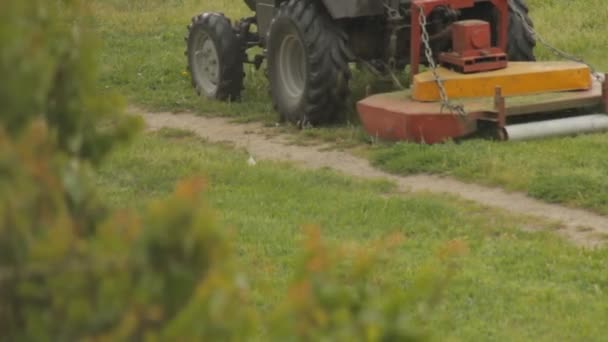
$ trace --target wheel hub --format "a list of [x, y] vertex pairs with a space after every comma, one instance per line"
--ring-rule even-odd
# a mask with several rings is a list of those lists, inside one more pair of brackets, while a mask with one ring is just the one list
[[303, 95], [306, 84], [306, 57], [304, 49], [300, 40], [296, 35], [290, 35], [285, 37], [281, 45], [279, 55], [279, 60], [280, 78], [287, 96], [294, 98], [299, 98]]
[[209, 36], [204, 31], [196, 40], [195, 52], [194, 75], [199, 85], [203, 88], [203, 91], [209, 95], [213, 94], [217, 91], [219, 83], [220, 66], [219, 65], [219, 57], [216, 46]]

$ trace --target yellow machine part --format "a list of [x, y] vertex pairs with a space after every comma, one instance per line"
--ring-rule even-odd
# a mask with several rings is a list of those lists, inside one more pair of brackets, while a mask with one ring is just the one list
[[[589, 68], [584, 64], [573, 62], [509, 62], [508, 68], [494, 71], [468, 74], [463, 74], [440, 67], [437, 71], [443, 82], [449, 99], [455, 99], [494, 96], [496, 87], [502, 87], [502, 96], [510, 96], [527, 95], [550, 92], [582, 90], [588, 90], [593, 86]], [[414, 76], [412, 98], [417, 101], [428, 102], [438, 101], [441, 99], [437, 84], [431, 72], [427, 71]]]

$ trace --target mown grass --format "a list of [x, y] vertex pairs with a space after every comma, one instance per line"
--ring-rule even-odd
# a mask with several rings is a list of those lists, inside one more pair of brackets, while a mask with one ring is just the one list
[[[432, 146], [422, 146], [411, 144], [386, 145], [375, 149], [371, 155], [375, 165], [395, 173], [406, 174], [424, 172], [455, 176], [468, 181], [500, 186], [526, 192], [532, 196], [546, 201], [586, 208], [608, 215], [608, 163], [604, 156], [608, 151], [608, 133], [595, 135], [527, 142], [509, 143], [499, 143], [484, 141], [471, 141], [460, 144], [448, 144]], [[608, 22], [604, 19], [608, 14], [608, 7], [603, 0], [576, 1], [542, 0], [529, 0], [531, 15], [535, 22], [537, 30], [550, 42], [561, 49], [582, 57], [600, 70], [608, 71], [608, 60], [604, 57], [608, 47]], [[549, 51], [541, 46], [535, 50], [540, 59], [549, 60], [557, 58]]]
[[[591, 209], [603, 214], [608, 214], [608, 162], [604, 156], [608, 151], [608, 134], [596, 134], [571, 138], [550, 139], [541, 141], [512, 143], [499, 143], [483, 141], [470, 141], [460, 144], [448, 144], [433, 146], [423, 146], [408, 144], [385, 145], [374, 150], [372, 159], [377, 166], [396, 173], [406, 174], [422, 172], [456, 176], [468, 181], [502, 186], [512, 190], [526, 191], [529, 195], [548, 201]], [[562, 49], [583, 57], [601, 70], [608, 70], [608, 60], [605, 55], [608, 44], [608, 23], [604, 19], [608, 14], [608, 6], [602, 1], [574, 1], [566, 2], [552, 0], [548, 1], [528, 1], [537, 27], [546, 39]], [[536, 53], [542, 59], [556, 58], [546, 49], [539, 48]]]
[[[151, 110], [192, 111], [207, 115], [229, 116], [239, 120], [258, 120], [273, 124], [277, 118], [268, 98], [267, 83], [262, 71], [256, 72], [247, 66], [246, 90], [242, 102], [225, 104], [198, 98], [194, 95], [185, 66], [183, 37], [190, 17], [202, 11], [221, 11], [233, 18], [240, 18], [249, 14], [243, 2], [236, 0], [136, 0], [132, 1], [110, 0], [91, 0], [97, 26], [104, 39], [104, 49], [101, 57], [104, 67], [103, 86], [124, 93], [130, 101]], [[515, 190], [527, 191], [530, 195], [549, 201], [569, 204], [608, 213], [608, 180], [605, 155], [608, 150], [607, 135], [596, 135], [591, 137], [570, 138], [528, 143], [500, 144], [484, 141], [476, 141], [458, 145], [420, 146], [403, 144], [383, 146], [368, 152], [379, 167], [398, 173], [429, 172], [455, 176], [471, 181], [503, 186]], [[558, 47], [583, 57], [603, 70], [608, 70], [608, 60], [605, 55], [608, 44], [608, 23], [605, 19], [608, 15], [608, 7], [603, 0], [568, 1], [552, 0], [529, 0], [531, 14], [539, 31]], [[313, 138], [336, 144], [341, 147], [364, 146], [370, 141], [359, 126], [351, 106], [348, 125], [300, 131], [289, 129], [295, 143], [302, 143]], [[354, 85], [354, 99], [361, 97], [369, 81], [367, 75], [357, 75]], [[536, 54], [542, 59], [553, 59], [551, 52], [539, 46]]]
[[374, 277], [375, 285], [401, 284], [406, 289], [413, 274], [447, 242], [456, 239], [467, 243], [471, 252], [461, 260], [461, 270], [449, 286], [449, 290], [432, 323], [437, 340], [472, 341], [602, 341], [608, 332], [607, 274], [608, 250], [586, 250], [577, 248], [548, 232], [532, 233], [520, 230], [533, 223], [451, 198], [427, 195], [389, 196], [392, 186], [384, 182], [369, 182], [347, 178], [329, 171], [304, 172], [288, 165], [261, 161], [254, 167], [248, 167], [246, 153], [206, 143], [186, 132], [165, 129], [159, 133], [143, 136], [133, 146], [119, 150], [110, 157], [99, 172], [98, 183], [105, 197], [117, 206], [141, 206], [151, 199], [166, 195], [180, 178], [202, 174], [209, 182], [208, 197], [224, 224], [234, 230], [234, 241], [243, 269], [249, 270], [256, 304], [263, 309], [271, 309], [286, 288], [301, 239], [301, 225], [306, 224], [320, 225], [323, 236], [332, 243], [366, 243], [396, 232], [406, 235], [405, 244], [394, 251], [387, 263], [379, 266]]
[[468, 141], [461, 144], [450, 143], [436, 146], [430, 146], [400, 143], [395, 145], [378, 147], [374, 150], [372, 159], [375, 165], [395, 173], [404, 174], [413, 174], [421, 172], [455, 176], [471, 182], [493, 185], [500, 185], [510, 190], [523, 191], [534, 197], [550, 202], [591, 209], [599, 213], [608, 214], [608, 160], [602, 156], [608, 151], [607, 135], [590, 135], [573, 138], [553, 139], [536, 142], [503, 143], [497, 142]]

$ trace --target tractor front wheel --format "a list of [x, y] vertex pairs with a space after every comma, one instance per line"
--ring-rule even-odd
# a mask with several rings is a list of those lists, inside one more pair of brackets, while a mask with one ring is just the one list
[[346, 46], [346, 36], [335, 24], [317, 1], [290, 0], [282, 3], [277, 14], [271, 24], [267, 39], [267, 51], [268, 73], [272, 100], [282, 119], [290, 121], [300, 126], [321, 124], [338, 120], [348, 93], [348, 82], [351, 76], [348, 64], [349, 56]]
[[187, 46], [188, 68], [191, 74], [193, 86], [199, 95], [207, 98], [227, 101], [239, 99], [243, 86], [244, 73], [241, 44], [228, 19], [220, 13], [204, 13], [192, 18], [192, 24], [188, 26]]

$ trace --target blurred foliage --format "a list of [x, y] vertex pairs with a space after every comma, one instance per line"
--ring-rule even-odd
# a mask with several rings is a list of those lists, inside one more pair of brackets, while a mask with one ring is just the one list
[[[410, 341], [426, 339], [428, 318], [455, 266], [448, 262], [431, 267], [407, 288], [390, 288], [373, 280], [374, 267], [390, 256], [391, 249], [402, 247], [403, 236], [394, 235], [370, 245], [347, 245], [334, 248], [323, 243], [318, 230], [310, 228], [290, 291], [274, 313], [264, 320], [248, 299], [248, 279], [236, 268], [229, 233], [219, 226], [202, 196], [204, 181], [197, 179], [181, 182], [171, 197], [151, 204], [140, 213], [124, 210], [111, 213], [94, 200], [94, 190], [86, 184], [88, 170], [74, 166], [59, 148], [43, 122], [39, 120], [33, 122], [15, 142], [4, 130], [0, 130], [0, 285], [0, 331], [10, 341], [132, 340], [247, 340], [263, 332], [268, 340], [285, 341], [335, 340], [342, 341], [360, 340], [373, 341], [391, 340]], [[449, 261], [465, 249], [455, 242], [439, 255]], [[81, 197], [86, 199], [75, 211], [70, 188], [88, 189]]]
[[[170, 198], [151, 204], [140, 213], [129, 210], [112, 211], [100, 202], [90, 181], [94, 166], [117, 144], [129, 139], [136, 131], [139, 121], [123, 114], [115, 97], [97, 87], [95, 35], [88, 30], [86, 9], [81, 1], [5, 0], [0, 3], [0, 70], [4, 79], [0, 86], [0, 273], [0, 339], [10, 341], [133, 341], [248, 340], [263, 335], [266, 339], [279, 341], [338, 340], [418, 340], [426, 337], [427, 318], [453, 269], [431, 268], [441, 272], [425, 274], [412, 287], [388, 289], [374, 283], [372, 270], [390, 248], [399, 246], [402, 237], [394, 236], [373, 246], [355, 246], [333, 249], [323, 243], [317, 230], [311, 230], [291, 290], [273, 315], [264, 316], [249, 301], [248, 280], [236, 266], [228, 232], [218, 225], [203, 196], [204, 182], [197, 178], [180, 183]], [[460, 245], [449, 250], [461, 251]]]
[[309, 228], [300, 262], [296, 269], [296, 275], [288, 294], [283, 303], [279, 306], [271, 323], [271, 335], [277, 341], [423, 341], [429, 339], [428, 325], [432, 310], [437, 306], [447, 283], [456, 269], [455, 258], [467, 251], [466, 246], [459, 242], [449, 243], [440, 253], [440, 260], [447, 261], [428, 265], [411, 283], [396, 287], [376, 281], [374, 269], [388, 260], [392, 256], [391, 251], [402, 246], [405, 237], [399, 234], [395, 234], [369, 245], [355, 245], [329, 246], [322, 241], [319, 229]]
[[[104, 340], [137, 340], [154, 338], [168, 340], [216, 339], [239, 339], [251, 332], [252, 315], [246, 304], [246, 283], [233, 268], [232, 255], [225, 232], [218, 228], [201, 195], [204, 182], [196, 179], [184, 182], [178, 186], [173, 196], [164, 201], [152, 204], [140, 214], [127, 211], [109, 213], [92, 204], [72, 211], [65, 176], [65, 160], [42, 123], [36, 122], [15, 142], [11, 142], [4, 130], [0, 131], [0, 221], [0, 301], [3, 305], [0, 311], [0, 332], [11, 341], [68, 341], [89, 338]], [[87, 180], [86, 175], [78, 173], [69, 176]]]
[[0, 85], [0, 119], [9, 134], [14, 135], [22, 131], [33, 118], [43, 117], [58, 140], [59, 146], [71, 155], [97, 162], [116, 144], [129, 138], [140, 120], [121, 115], [121, 102], [118, 96], [101, 91], [98, 81], [98, 40], [87, 23], [90, 17], [83, 1], [73, 0], [50, 1], [44, 0], [2, 0], [0, 4], [0, 74], [2, 78]]
[[[374, 267], [390, 255], [391, 249], [402, 247], [403, 236], [394, 235], [370, 245], [346, 245], [335, 248], [323, 243], [318, 229], [309, 229], [290, 290], [273, 314], [265, 317], [250, 303], [247, 277], [236, 266], [229, 233], [217, 224], [203, 197], [204, 183], [200, 178], [182, 182], [168, 199], [152, 203], [140, 213], [124, 210], [110, 213], [93, 201], [73, 211], [66, 176], [86, 180], [86, 169], [65, 169], [69, 163], [41, 121], [35, 121], [15, 142], [2, 129], [0, 132], [0, 246], [0, 330], [8, 341], [67, 341], [76, 340], [115, 341], [138, 340], [248, 340], [262, 333], [270, 341], [307, 341], [316, 340], [415, 341], [427, 339], [428, 318], [455, 267], [450, 261], [430, 267], [407, 288], [390, 288], [373, 280]], [[465, 249], [461, 244], [453, 243], [439, 257], [449, 261]], [[95, 198], [92, 189], [85, 198]]]

